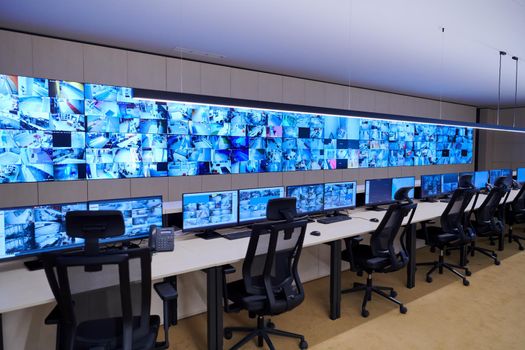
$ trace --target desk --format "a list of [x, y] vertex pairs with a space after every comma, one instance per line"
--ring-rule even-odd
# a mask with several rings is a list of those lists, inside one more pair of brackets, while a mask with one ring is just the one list
[[[152, 261], [152, 279], [156, 280], [195, 271], [203, 270], [207, 274], [208, 349], [222, 349], [223, 340], [222, 335], [222, 266], [238, 262], [244, 259], [249, 239], [247, 238], [235, 240], [217, 239], [209, 240], [181, 238], [177, 240], [175, 251], [155, 254]], [[350, 225], [346, 222], [342, 222], [325, 225], [317, 223], [308, 224], [307, 232], [304, 243], [305, 247], [328, 243], [331, 247], [330, 278], [330, 319], [340, 318], [341, 254], [341, 239], [366, 234], [375, 230], [378, 224], [367, 220], [376, 216], [380, 221], [385, 212], [367, 211], [361, 207], [351, 212], [351, 216], [355, 216]], [[22, 266], [0, 272], [0, 314], [7, 312], [52, 302], [54, 299], [43, 270], [29, 271]], [[415, 223], [431, 220], [440, 216], [447, 204], [439, 202], [433, 203], [419, 203], [413, 219], [413, 223], [407, 234], [407, 248], [410, 258], [407, 270], [407, 288], [415, 287]], [[313, 236], [308, 233], [314, 230], [322, 232], [321, 236]], [[517, 191], [513, 191], [507, 200], [511, 202], [516, 195]], [[482, 204], [485, 195], [480, 195], [476, 207]]]

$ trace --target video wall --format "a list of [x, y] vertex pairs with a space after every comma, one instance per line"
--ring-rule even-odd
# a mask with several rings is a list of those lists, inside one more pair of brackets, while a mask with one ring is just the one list
[[102, 179], [289, 171], [445, 164], [463, 164], [472, 162], [473, 148], [473, 129], [413, 123], [319, 115], [244, 108], [233, 108], [187, 103], [169, 103], [135, 99], [131, 88], [17, 76], [0, 75], [0, 183], [90, 179]]

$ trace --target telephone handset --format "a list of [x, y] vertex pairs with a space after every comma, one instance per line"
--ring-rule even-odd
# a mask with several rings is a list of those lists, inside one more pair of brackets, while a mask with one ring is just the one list
[[157, 252], [170, 251], [174, 250], [174, 227], [158, 227], [155, 225], [151, 225], [150, 228], [149, 246], [152, 250]]

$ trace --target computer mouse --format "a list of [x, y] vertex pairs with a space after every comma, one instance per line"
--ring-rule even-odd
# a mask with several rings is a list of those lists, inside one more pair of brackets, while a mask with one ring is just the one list
[[373, 222], [379, 222], [379, 219], [375, 218], [371, 218], [370, 221]]
[[310, 232], [311, 235], [316, 236], [320, 236], [321, 234], [321, 232], [319, 231], [314, 231]]

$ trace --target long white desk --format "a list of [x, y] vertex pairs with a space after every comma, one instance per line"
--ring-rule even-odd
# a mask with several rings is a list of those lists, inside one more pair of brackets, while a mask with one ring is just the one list
[[[243, 260], [248, 246], [248, 238], [234, 240], [220, 239], [205, 240], [198, 238], [181, 237], [176, 240], [175, 251], [155, 254], [152, 261], [152, 278], [156, 280], [201, 270], [207, 273], [208, 325], [208, 349], [222, 349], [222, 266]], [[330, 319], [340, 318], [341, 254], [341, 239], [369, 233], [377, 229], [378, 223], [370, 222], [369, 218], [378, 218], [380, 221], [386, 212], [368, 211], [362, 208], [351, 211], [352, 220], [325, 225], [318, 223], [309, 223], [304, 243], [305, 247], [328, 243], [331, 248], [330, 277]], [[0, 271], [0, 314], [7, 312], [52, 302], [54, 299], [43, 270], [29, 271], [22, 266], [9, 270]], [[440, 202], [431, 203], [420, 202], [414, 215], [411, 228], [407, 231], [406, 244], [410, 259], [407, 271], [407, 288], [415, 287], [415, 224], [439, 217], [448, 204]], [[507, 202], [512, 201], [518, 191], [511, 191]], [[321, 231], [321, 236], [313, 236], [308, 233], [314, 230]], [[483, 202], [485, 195], [480, 195], [475, 208]]]

